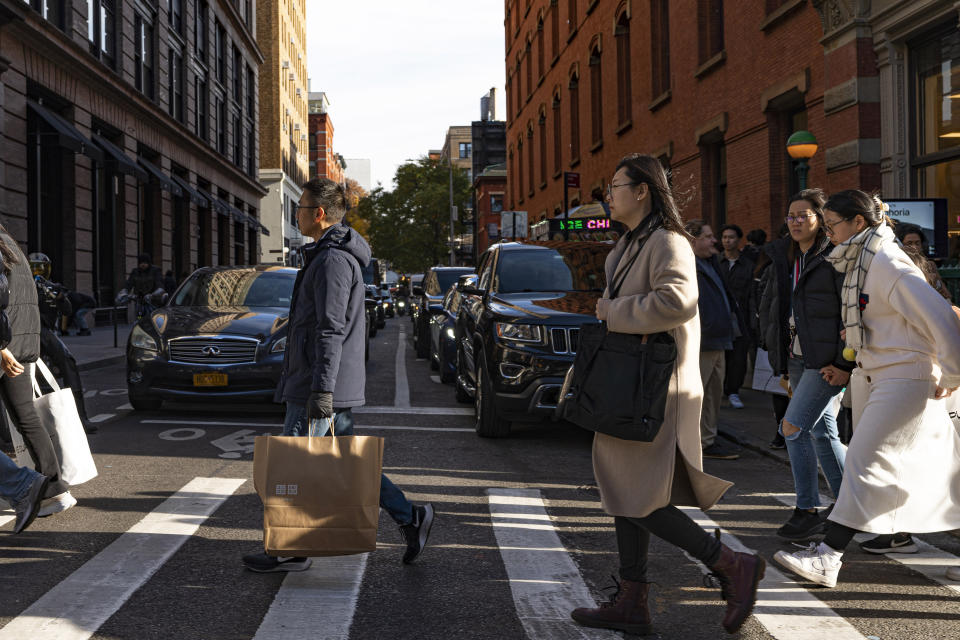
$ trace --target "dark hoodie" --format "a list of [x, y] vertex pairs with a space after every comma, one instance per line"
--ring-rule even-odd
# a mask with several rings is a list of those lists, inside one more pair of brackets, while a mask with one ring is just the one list
[[371, 249], [363, 237], [349, 227], [337, 225], [328, 230], [319, 241], [303, 246], [302, 251], [304, 263], [296, 278], [292, 299], [283, 373], [278, 389], [280, 401], [305, 404], [311, 391], [334, 392], [334, 408], [343, 408], [363, 405], [365, 384], [365, 319], [364, 284], [361, 271], [370, 261]]

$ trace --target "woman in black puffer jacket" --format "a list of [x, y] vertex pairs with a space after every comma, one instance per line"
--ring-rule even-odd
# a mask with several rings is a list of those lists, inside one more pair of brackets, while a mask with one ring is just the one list
[[35, 463], [36, 470], [50, 479], [44, 494], [45, 501], [38, 515], [49, 515], [73, 506], [77, 501], [69, 494], [68, 486], [60, 477], [60, 465], [51, 436], [43, 426], [34, 406], [34, 364], [39, 356], [40, 321], [35, 282], [27, 260], [17, 243], [0, 224], [0, 257], [3, 261], [2, 270], [9, 280], [9, 303], [6, 312], [9, 320], [10, 338], [8, 346], [0, 352], [0, 369], [5, 374], [0, 380], [0, 393], [14, 423], [14, 427], [19, 431]]
[[839, 493], [846, 448], [840, 442], [836, 421], [839, 396], [848, 379], [852, 364], [843, 358], [842, 328], [840, 291], [842, 278], [825, 259], [832, 247], [826, 238], [822, 224], [822, 208], [826, 198], [820, 189], [800, 191], [791, 201], [787, 219], [790, 232], [789, 241], [778, 241], [768, 248], [773, 261], [765, 276], [759, 318], [774, 373], [789, 375], [792, 396], [780, 426], [790, 458], [796, 492], [796, 507], [790, 520], [776, 532], [789, 540], [803, 540], [824, 531], [824, 523], [816, 509], [820, 505], [818, 486], [818, 461], [835, 496]]

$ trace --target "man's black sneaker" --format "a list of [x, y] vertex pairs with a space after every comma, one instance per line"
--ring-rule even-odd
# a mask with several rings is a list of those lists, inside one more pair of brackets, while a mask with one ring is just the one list
[[260, 572], [303, 571], [307, 569], [311, 566], [312, 562], [309, 558], [303, 557], [290, 557], [272, 556], [262, 552], [245, 555], [242, 560], [245, 567], [251, 571]]
[[407, 548], [402, 559], [404, 564], [410, 564], [420, 555], [427, 542], [434, 519], [434, 510], [431, 504], [413, 507], [414, 520], [409, 524], [400, 526], [399, 528], [407, 544]]
[[702, 454], [703, 458], [731, 460], [738, 459], [740, 455], [738, 452], [717, 441], [716, 440], [713, 444], [703, 449]]
[[826, 524], [817, 513], [795, 508], [793, 514], [786, 524], [781, 527], [777, 530], [777, 535], [788, 540], [807, 540], [814, 536], [825, 534]]
[[864, 542], [859, 545], [862, 550], [869, 553], [879, 554], [894, 553], [917, 553], [919, 549], [913, 540], [911, 534], [907, 533], [897, 533], [892, 535], [880, 535]]
[[771, 449], [782, 450], [786, 448], [784, 437], [781, 434], [777, 433], [767, 446]]
[[38, 475], [31, 484], [27, 494], [21, 502], [17, 504], [15, 511], [16, 515], [15, 525], [13, 531], [14, 534], [20, 533], [32, 523], [39, 513], [43, 495], [51, 478], [43, 475]]

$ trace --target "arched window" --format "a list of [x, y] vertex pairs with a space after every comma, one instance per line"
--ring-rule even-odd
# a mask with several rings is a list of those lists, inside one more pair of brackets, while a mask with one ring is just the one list
[[631, 55], [630, 46], [630, 18], [628, 13], [625, 9], [620, 15], [615, 28], [615, 35], [617, 55], [617, 82], [618, 104], [618, 125], [622, 126], [630, 122], [632, 113], [632, 97], [630, 59]]
[[531, 38], [528, 36], [525, 52], [526, 71], [527, 93], [528, 96], [532, 94], [534, 87], [532, 74], [533, 64], [532, 55]]
[[602, 80], [601, 51], [598, 43], [592, 48], [589, 60], [590, 72], [590, 93], [591, 115], [591, 141], [593, 146], [601, 144], [603, 131], [602, 124], [602, 97], [603, 91]]
[[579, 159], [580, 154], [579, 103], [579, 80], [578, 76], [575, 72], [570, 78], [569, 87], [570, 137], [570, 156], [571, 162]]
[[539, 169], [541, 188], [546, 188], [547, 176], [547, 156], [546, 147], [547, 143], [546, 134], [546, 113], [544, 108], [541, 109], [538, 121], [539, 149]]
[[561, 105], [559, 89], [554, 95], [552, 105], [553, 129], [553, 168], [554, 174], [560, 174], [561, 170], [562, 158], [561, 130], [562, 132], [560, 106]]
[[511, 210], [515, 208], [516, 192], [516, 166], [512, 144], [508, 152], [508, 177], [509, 203], [509, 207]]
[[521, 204], [524, 200], [524, 186], [523, 163], [523, 137], [521, 133], [518, 139], [517, 147], [516, 164], [515, 162], [517, 177], [517, 201]]
[[529, 189], [528, 191], [531, 198], [534, 194], [535, 188], [535, 180], [534, 159], [533, 128], [532, 124], [528, 122], [527, 131], [527, 148], [528, 176]]
[[559, 54], [559, 11], [558, 0], [551, 0], [551, 50], [552, 58], [556, 58]]
[[577, 0], [568, 0], [568, 31], [571, 32], [575, 31], [577, 27]]
[[538, 79], [542, 79], [545, 73], [544, 58], [544, 27], [542, 15], [541, 15], [538, 21], [537, 30], [537, 53], [538, 75]]

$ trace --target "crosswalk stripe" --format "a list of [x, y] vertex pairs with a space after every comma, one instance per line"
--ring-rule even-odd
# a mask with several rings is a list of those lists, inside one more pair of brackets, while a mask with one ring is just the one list
[[357, 604], [358, 596], [367, 561], [367, 554], [349, 556], [314, 558], [311, 568], [306, 571], [287, 574], [253, 640], [312, 640], [321, 637], [327, 640], [347, 640]]
[[[6, 524], [11, 521], [15, 520], [16, 516], [14, 515], [0, 515], [0, 528]], [[1, 500], [0, 501], [0, 505], [6, 505], [7, 503]]]
[[[822, 601], [768, 563], [765, 572], [765, 576], [759, 586], [753, 615], [767, 630], [777, 640], [861, 640], [867, 640], [860, 632]], [[701, 510], [692, 507], [681, 507], [698, 525], [709, 531], [721, 527]], [[722, 542], [735, 551], [753, 552], [730, 533], [724, 532]]]
[[90, 560], [35, 602], [0, 630], [0, 640], [87, 640], [111, 616], [188, 540], [215, 510], [244, 483], [244, 478], [198, 478], [192, 480]]
[[[921, 574], [927, 578], [960, 594], [960, 584], [947, 578], [945, 573], [947, 567], [952, 566], [960, 567], [960, 557], [942, 550], [913, 536], [913, 540], [919, 551], [913, 554], [893, 553], [882, 554], [888, 558], [901, 564]], [[768, 495], [791, 507], [795, 505], [795, 494], [784, 493], [758, 494], [759, 495]], [[874, 538], [876, 534], [863, 533], [855, 535], [854, 541], [861, 542]], [[820, 498], [821, 504], [829, 504], [833, 500], [821, 494]]]
[[93, 423], [97, 423], [105, 421], [115, 416], [115, 414], [111, 413], [104, 414], [99, 414], [89, 418], [89, 422]]
[[[573, 561], [550, 523], [540, 491], [535, 489], [491, 489], [487, 491], [494, 532], [507, 573], [517, 613], [528, 638], [533, 639], [548, 638], [552, 640], [618, 638], [613, 632], [595, 630], [579, 626], [571, 620], [570, 613], [574, 608], [596, 604]], [[514, 522], [519, 519], [526, 520], [532, 518], [541, 522], [536, 525]]]

